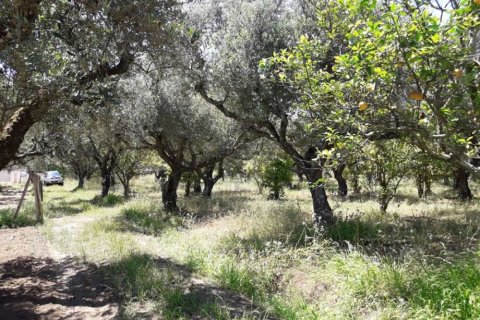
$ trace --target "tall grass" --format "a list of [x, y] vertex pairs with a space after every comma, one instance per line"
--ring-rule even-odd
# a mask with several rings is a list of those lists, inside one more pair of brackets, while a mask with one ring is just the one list
[[[92, 262], [101, 262], [112, 284], [125, 300], [124, 314], [126, 318], [148, 318], [137, 313], [145, 305], [152, 304], [151, 312], [165, 319], [189, 319], [202, 316], [211, 319], [228, 319], [232, 317], [220, 303], [205, 301], [188, 290], [189, 278], [178, 269], [188, 269], [196, 277], [206, 277], [220, 286], [243, 294], [281, 319], [480, 319], [480, 267], [477, 255], [479, 239], [477, 205], [465, 206], [451, 200], [417, 201], [414, 197], [414, 189], [407, 185], [406, 191], [393, 203], [389, 215], [379, 215], [376, 211], [377, 204], [367, 197], [352, 198], [342, 202], [332, 199], [338, 219], [336, 224], [316, 233], [310, 222], [310, 202], [307, 190], [288, 190], [284, 201], [269, 201], [257, 194], [253, 184], [227, 181], [216, 186], [212, 200], [200, 197], [180, 198], [180, 205], [192, 216], [187, 220], [164, 213], [158, 202], [158, 189], [142, 185], [137, 188], [147, 193], [142, 198], [109, 206], [91, 202], [82, 209], [83, 203], [74, 204], [83, 211], [76, 215], [90, 218], [76, 229], [62, 229], [57, 222], [49, 222], [53, 241], [64, 243], [64, 250]], [[58, 200], [72, 205], [73, 197], [63, 192]], [[61, 221], [64, 226], [78, 217], [66, 215]], [[159, 256], [171, 262], [168, 266], [156, 260]], [[88, 198], [84, 190], [75, 193], [77, 197]]]
[[16, 218], [14, 218], [15, 209], [0, 209], [0, 228], [12, 228], [30, 226], [35, 225], [37, 222], [35, 216], [35, 209], [34, 204], [30, 202], [23, 203], [23, 205], [21, 210]]
[[165, 213], [162, 209], [161, 204], [155, 201], [135, 200], [135, 201], [125, 206], [121, 211], [121, 215], [120, 220], [128, 227], [143, 233], [156, 235], [165, 229], [175, 226], [181, 225], [182, 221], [180, 217]]

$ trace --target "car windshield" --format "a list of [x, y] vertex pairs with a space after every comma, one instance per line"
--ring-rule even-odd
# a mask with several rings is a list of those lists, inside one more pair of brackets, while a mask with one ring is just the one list
[[51, 178], [52, 177], [59, 177], [61, 176], [59, 172], [53, 171], [55, 172], [49, 172], [47, 173], [47, 177]]

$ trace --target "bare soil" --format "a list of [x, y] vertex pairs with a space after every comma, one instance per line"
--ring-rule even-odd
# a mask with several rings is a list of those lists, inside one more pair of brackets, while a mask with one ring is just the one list
[[80, 264], [72, 258], [62, 256], [50, 247], [46, 238], [42, 235], [37, 227], [26, 227], [15, 229], [0, 229], [0, 318], [5, 320], [16, 319], [105, 319], [115, 319], [118, 313], [118, 305], [112, 292], [103, 282], [96, 266]]

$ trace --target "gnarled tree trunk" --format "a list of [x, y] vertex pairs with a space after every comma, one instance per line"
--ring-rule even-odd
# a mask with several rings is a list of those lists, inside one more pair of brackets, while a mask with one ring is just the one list
[[207, 178], [203, 178], [204, 186], [202, 193], [202, 196], [207, 197], [211, 197], [213, 188], [215, 184], [215, 182], [213, 179]]
[[178, 168], [173, 167], [168, 177], [166, 182], [162, 186], [162, 201], [165, 211], [173, 212], [178, 211], [177, 200], [177, 192], [181, 177], [182, 171]]
[[324, 186], [322, 165], [313, 160], [317, 157], [317, 149], [312, 147], [307, 151], [303, 160], [298, 162], [303, 168], [302, 170], [306, 178], [309, 185], [313, 204], [313, 219], [315, 226], [319, 226], [323, 224], [330, 224], [334, 222], [333, 211], [329, 204]]
[[126, 180], [128, 181], [125, 181], [125, 183], [122, 183], [124, 191], [123, 193], [125, 198], [129, 198], [131, 193], [130, 184], [130, 180]]
[[322, 168], [318, 167], [311, 168], [305, 169], [305, 175], [310, 188], [313, 204], [313, 219], [314, 223], [318, 226], [322, 224], [329, 224], [333, 222], [333, 212], [329, 204], [322, 179], [323, 175]]
[[343, 173], [346, 167], [346, 165], [344, 164], [340, 164], [333, 170], [334, 176], [338, 184], [338, 195], [342, 197], [346, 197], [348, 193], [348, 187], [346, 179], [343, 177]]
[[202, 188], [200, 178], [196, 178], [193, 183], [193, 191], [195, 194], [199, 194], [202, 193]]
[[75, 170], [76, 176], [78, 180], [78, 184], [76, 188], [74, 189], [80, 189], [84, 188], [86, 178], [87, 174], [85, 171], [78, 169], [80, 170]]
[[224, 174], [223, 165], [223, 161], [218, 162], [218, 172], [216, 176], [213, 175], [215, 164], [209, 166], [205, 168], [204, 168], [203, 172], [199, 172], [204, 183], [204, 188], [202, 194], [205, 197], [211, 197], [213, 188], [216, 183], [222, 178]]
[[428, 174], [422, 173], [418, 173], [416, 179], [417, 191], [419, 198], [424, 198], [424, 199], [432, 195], [431, 184], [431, 180]]
[[457, 168], [454, 172], [454, 189], [457, 191], [459, 199], [464, 201], [471, 200], [473, 199], [473, 195], [470, 189], [468, 181], [470, 174], [469, 172], [462, 168]]
[[110, 188], [112, 184], [113, 170], [111, 170], [108, 168], [103, 168], [101, 169], [102, 187], [101, 196], [104, 197], [105, 197], [108, 195]]
[[84, 188], [85, 182], [85, 176], [83, 175], [79, 175], [78, 178], [78, 184], [76, 188], [76, 189], [80, 189]]
[[39, 103], [28, 107], [22, 108], [15, 112], [5, 126], [0, 134], [0, 170], [6, 167], [10, 161], [16, 159], [16, 155], [22, 143], [27, 132], [33, 124], [41, 119], [41, 116], [33, 113], [32, 109], [41, 108], [41, 104]]

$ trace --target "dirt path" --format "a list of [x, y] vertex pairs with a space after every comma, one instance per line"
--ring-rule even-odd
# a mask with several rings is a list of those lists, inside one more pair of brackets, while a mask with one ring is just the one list
[[16, 229], [0, 229], [0, 318], [5, 320], [16, 319], [114, 319], [118, 312], [118, 307], [109, 288], [102, 283], [101, 278], [95, 266], [79, 264], [71, 258], [63, 256], [51, 248], [47, 240], [35, 226]]

